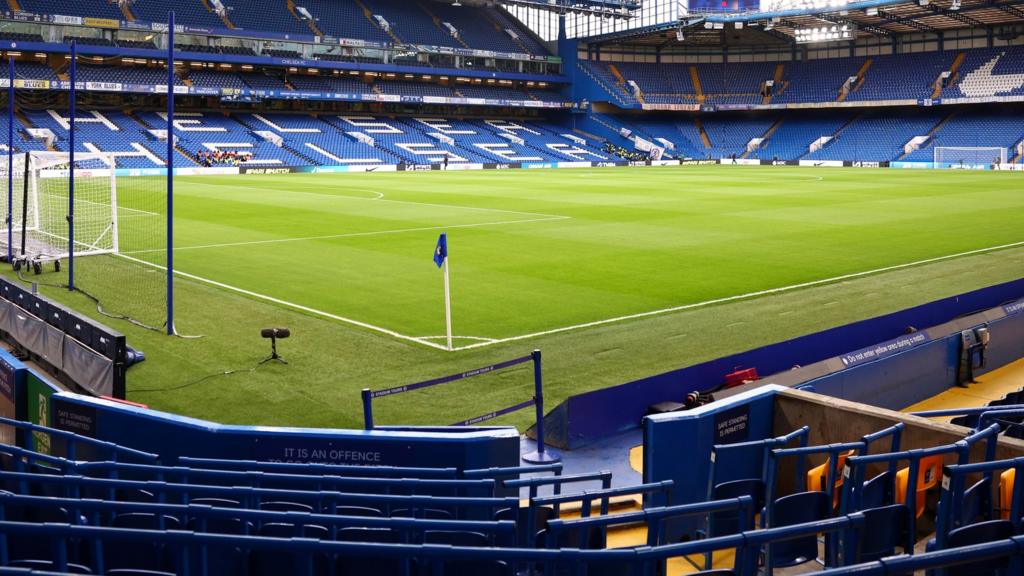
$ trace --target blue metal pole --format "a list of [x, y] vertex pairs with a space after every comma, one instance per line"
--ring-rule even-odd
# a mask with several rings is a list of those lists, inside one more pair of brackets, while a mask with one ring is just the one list
[[74, 247], [75, 243], [74, 224], [74, 192], [75, 170], [76, 98], [77, 92], [76, 80], [77, 62], [77, 50], [76, 43], [73, 39], [70, 48], [71, 53], [69, 108], [70, 106], [69, 168], [68, 216], [67, 214], [69, 244], [68, 249], [68, 291], [74, 291]]
[[9, 78], [8, 99], [8, 132], [7, 136], [8, 168], [7, 207], [6, 217], [7, 235], [7, 263], [13, 262], [13, 161], [14, 154], [13, 145], [13, 139], [15, 84], [15, 69], [14, 58], [10, 57], [8, 74]]
[[372, 391], [365, 387], [361, 392], [362, 401], [363, 403], [364, 425], [364, 429], [368, 430], [372, 430], [374, 426], [372, 407]]
[[536, 414], [536, 421], [535, 426], [537, 447], [535, 451], [521, 456], [524, 461], [532, 463], [549, 463], [561, 461], [560, 455], [552, 451], [546, 451], [544, 429], [544, 416], [542, 370], [542, 358], [540, 350], [534, 350], [531, 355], [533, 360], [535, 387], [535, 395], [534, 399]]
[[174, 38], [175, 14], [172, 10], [168, 15], [168, 51], [167, 64], [168, 72], [167, 95], [167, 228], [166, 262], [167, 272], [166, 284], [167, 288], [166, 298], [167, 312], [167, 335], [175, 335], [174, 314], [174, 282], [173, 237], [173, 191], [174, 169], [174, 89], [175, 85], [174, 68]]

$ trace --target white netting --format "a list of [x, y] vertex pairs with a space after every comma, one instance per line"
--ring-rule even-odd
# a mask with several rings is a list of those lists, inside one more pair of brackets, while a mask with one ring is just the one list
[[[14, 153], [12, 170], [6, 155], [0, 158], [0, 194], [6, 197], [0, 204], [0, 247], [6, 256], [9, 246], [12, 257], [46, 261], [59, 260], [68, 256], [71, 246], [71, 228], [68, 216], [73, 208], [69, 204], [71, 184], [70, 155], [64, 152]], [[74, 177], [74, 253], [83, 256], [116, 252], [118, 248], [116, 181], [113, 158], [109, 155], [90, 153], [76, 153]]]
[[934, 147], [934, 162], [936, 167], [957, 168], [979, 168], [997, 164], [1002, 165], [1007, 162], [1007, 149], [1003, 147]]

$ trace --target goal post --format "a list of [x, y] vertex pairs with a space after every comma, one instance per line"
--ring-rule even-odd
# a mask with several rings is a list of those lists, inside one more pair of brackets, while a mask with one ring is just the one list
[[1005, 165], [1007, 161], [1007, 148], [1003, 147], [954, 147], [936, 146], [934, 150], [933, 162], [936, 168], [972, 168], [987, 167], [996, 164]]
[[[77, 256], [117, 253], [119, 249], [119, 230], [115, 160], [110, 154], [76, 152], [73, 177], [70, 153], [57, 151], [28, 151], [23, 153], [9, 152], [0, 164], [0, 186], [9, 192], [8, 201], [0, 204], [0, 246], [13, 262], [32, 263], [56, 262], [69, 256], [72, 251]], [[69, 193], [72, 177], [76, 186], [72, 205]], [[74, 231], [70, 225], [70, 216], [74, 221]]]

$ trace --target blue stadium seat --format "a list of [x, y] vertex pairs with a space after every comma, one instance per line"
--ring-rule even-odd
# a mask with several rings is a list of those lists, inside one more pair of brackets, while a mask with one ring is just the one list
[[[786, 526], [818, 521], [828, 518], [831, 514], [831, 503], [828, 494], [824, 492], [802, 492], [779, 498], [774, 504], [775, 515], [771, 527]], [[772, 567], [790, 567], [818, 559], [818, 542], [816, 536], [810, 536], [793, 539], [771, 545]]]
[[[1012, 522], [1005, 520], [992, 520], [968, 525], [949, 532], [946, 548], [954, 548], [1005, 539], [1015, 535], [1015, 529]], [[957, 568], [956, 572], [957, 576], [987, 576], [995, 574], [1004, 574], [1008, 567], [1006, 558], [999, 559], [976, 562]]]
[[[35, 571], [54, 573], [58, 573], [56, 562], [45, 560], [21, 560], [13, 560], [6, 565], [13, 568], [23, 568]], [[66, 573], [73, 574], [93, 574], [92, 570], [88, 567], [80, 564], [68, 563]]]

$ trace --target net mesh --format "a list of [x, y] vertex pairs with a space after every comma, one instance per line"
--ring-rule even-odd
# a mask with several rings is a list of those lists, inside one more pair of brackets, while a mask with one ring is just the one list
[[1002, 147], [935, 147], [934, 152], [934, 161], [936, 165], [941, 167], [978, 166], [986, 166], [996, 164], [1006, 164], [1007, 149]]
[[[0, 164], [0, 183], [11, 195], [3, 205], [3, 228], [0, 232], [0, 244], [6, 254], [10, 250], [12, 257], [40, 261], [53, 261], [68, 257], [71, 247], [71, 229], [68, 219], [71, 175], [69, 154], [61, 152], [32, 152], [25, 154], [15, 154], [11, 162], [5, 157]], [[110, 168], [115, 160], [106, 155], [82, 153], [75, 158], [75, 218], [74, 251], [82, 256], [114, 252], [117, 244], [115, 184], [114, 173]]]

